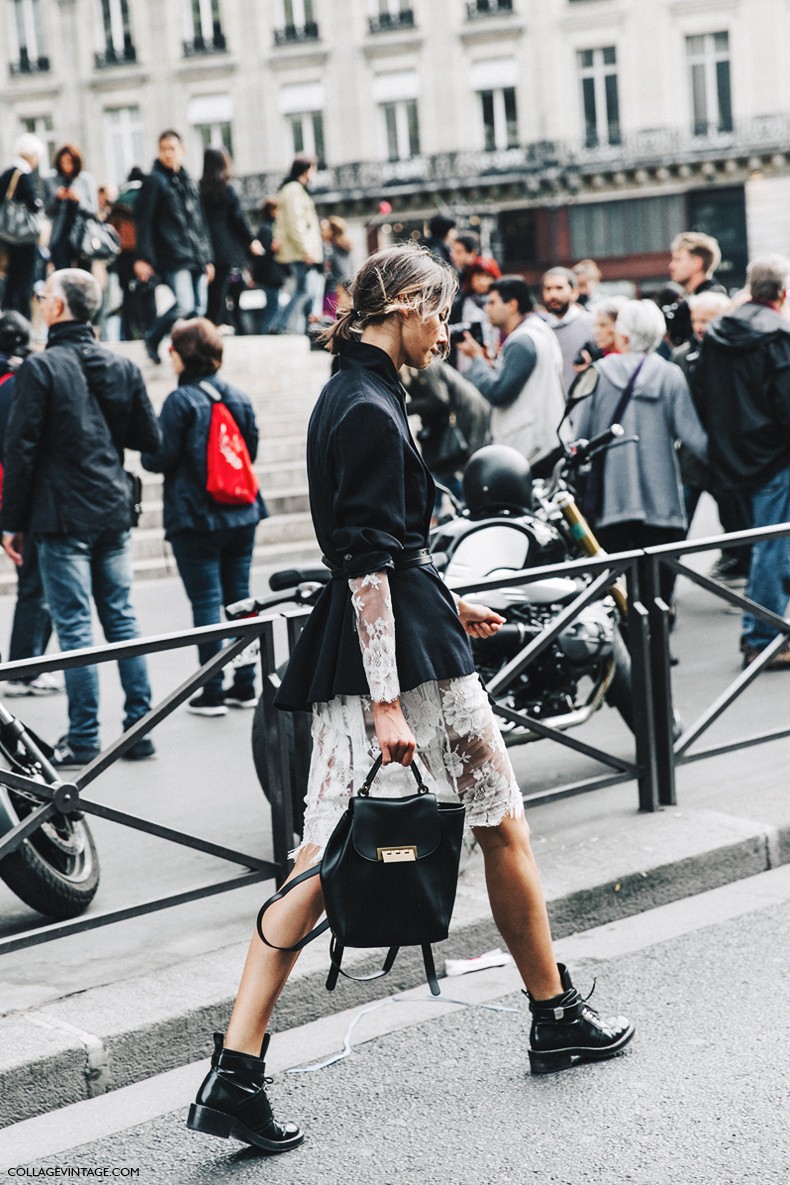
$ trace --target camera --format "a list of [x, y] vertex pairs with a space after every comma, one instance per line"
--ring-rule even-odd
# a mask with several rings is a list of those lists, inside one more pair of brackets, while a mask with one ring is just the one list
[[480, 346], [484, 345], [483, 326], [481, 322], [477, 321], [475, 322], [461, 322], [450, 324], [448, 328], [449, 337], [451, 345], [456, 345], [463, 340], [465, 334], [467, 331]]
[[604, 352], [592, 341], [587, 341], [582, 346], [579, 352], [573, 360], [573, 364], [581, 366], [587, 364], [587, 359], [582, 355], [585, 353], [589, 355], [589, 360], [592, 364], [604, 357]]

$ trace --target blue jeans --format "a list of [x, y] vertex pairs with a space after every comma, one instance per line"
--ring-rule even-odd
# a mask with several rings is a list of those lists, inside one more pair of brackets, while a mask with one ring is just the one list
[[[132, 578], [131, 533], [126, 530], [99, 532], [86, 537], [68, 536], [42, 536], [37, 539], [39, 566], [47, 599], [62, 652], [93, 646], [91, 604], [93, 600], [107, 642], [121, 642], [140, 637], [130, 597]], [[69, 669], [65, 673], [69, 721], [68, 739], [75, 750], [89, 750], [99, 746], [98, 706], [99, 700], [98, 674], [95, 665]], [[145, 658], [138, 657], [120, 660], [118, 664], [125, 700], [124, 729], [145, 715], [150, 707], [151, 695]]]
[[269, 326], [268, 332], [287, 332], [305, 333], [308, 310], [308, 306], [312, 301], [308, 288], [308, 278], [309, 266], [303, 262], [297, 261], [288, 265], [295, 282], [295, 286], [287, 303], [278, 307], [274, 320]]
[[8, 661], [16, 661], [39, 656], [45, 653], [52, 631], [52, 623], [47, 605], [39, 567], [35, 538], [26, 534], [23, 547], [23, 563], [17, 570], [17, 597], [10, 639]]
[[[189, 531], [177, 533], [170, 541], [180, 575], [191, 604], [195, 628], [222, 622], [224, 606], [249, 596], [249, 579], [256, 529], [255, 525], [206, 532]], [[234, 681], [237, 686], [254, 685], [255, 663], [236, 668]], [[220, 639], [200, 644], [198, 650], [201, 665], [218, 653], [222, 645]], [[204, 684], [205, 691], [212, 695], [221, 695], [223, 687], [223, 672], [221, 669]]]
[[[747, 592], [749, 598], [780, 616], [785, 617], [790, 595], [790, 536], [753, 544]], [[762, 486], [752, 492], [752, 528], [790, 523], [790, 467], [782, 470]], [[751, 614], [744, 613], [742, 628], [742, 642], [750, 647], [763, 648], [776, 636], [777, 631]]]
[[175, 304], [156, 318], [145, 336], [157, 348], [178, 319], [203, 315], [207, 306], [207, 278], [204, 272], [183, 268], [162, 273], [162, 280], [175, 296]]

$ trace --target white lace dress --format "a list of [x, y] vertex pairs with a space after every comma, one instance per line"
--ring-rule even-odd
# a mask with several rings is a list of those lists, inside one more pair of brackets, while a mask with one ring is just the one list
[[[523, 816], [523, 798], [485, 692], [476, 674], [425, 683], [411, 690], [400, 692], [395, 654], [395, 627], [387, 571], [380, 571], [349, 580], [363, 662], [371, 696], [341, 696], [313, 706], [313, 750], [308, 780], [304, 833], [301, 847], [313, 846], [322, 849], [346, 807], [349, 796], [357, 791], [379, 751], [372, 717], [372, 701], [391, 702], [398, 699], [417, 742], [417, 755], [427, 786], [443, 801], [461, 800], [465, 804], [467, 827], [497, 826], [506, 816]], [[410, 771], [395, 762], [382, 768], [371, 793], [392, 796], [414, 793], [414, 780]]]

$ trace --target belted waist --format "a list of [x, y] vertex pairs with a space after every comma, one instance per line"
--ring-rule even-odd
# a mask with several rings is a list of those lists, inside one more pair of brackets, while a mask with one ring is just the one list
[[[396, 572], [412, 568], [432, 565], [434, 561], [429, 548], [405, 550], [393, 556], [393, 562]], [[346, 573], [334, 566], [326, 556], [322, 556], [322, 561], [330, 571], [332, 579], [349, 579]]]

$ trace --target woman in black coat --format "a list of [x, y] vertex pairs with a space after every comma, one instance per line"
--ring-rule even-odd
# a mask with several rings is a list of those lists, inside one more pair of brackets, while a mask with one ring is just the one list
[[[422, 369], [448, 348], [447, 321], [456, 284], [454, 271], [422, 249], [406, 245], [377, 252], [360, 268], [352, 287], [353, 307], [341, 315], [327, 334], [341, 364], [320, 395], [309, 426], [307, 456], [311, 504], [317, 538], [333, 576], [302, 632], [278, 694], [278, 706], [289, 709], [313, 707], [313, 753], [307, 791], [304, 833], [292, 876], [315, 865], [351, 794], [358, 790], [375, 754], [382, 753], [384, 794], [409, 786], [408, 766], [417, 748], [431, 788], [440, 798], [461, 799], [483, 853], [492, 912], [528, 988], [533, 1019], [529, 1055], [534, 1073], [563, 1068], [575, 1060], [613, 1056], [631, 1039], [634, 1027], [620, 1017], [603, 1022], [584, 1005], [565, 968], [555, 963], [544, 899], [531, 849], [521, 793], [485, 692], [475, 672], [468, 637], [491, 637], [504, 619], [484, 606], [454, 598], [438, 576], [427, 547], [435, 485], [411, 438], [398, 371], [403, 364]], [[265, 1091], [266, 1028], [275, 1003], [297, 956], [267, 947], [254, 935], [227, 1034], [227, 1048], [218, 1035], [212, 1068], [187, 1119], [191, 1129], [238, 1138], [269, 1152], [283, 1151], [302, 1142], [298, 1127], [274, 1121]], [[310, 930], [324, 909], [317, 877], [277, 905], [270, 940], [285, 948]]]
[[199, 183], [199, 190], [205, 219], [212, 246], [215, 275], [208, 288], [207, 318], [216, 325], [225, 325], [228, 321], [226, 302], [229, 278], [233, 270], [242, 268], [248, 263], [250, 254], [257, 256], [262, 254], [261, 245], [254, 237], [241, 205], [237, 192], [230, 182], [230, 161], [224, 149], [208, 148], [204, 150], [203, 173]]
[[[192, 608], [195, 627], [220, 623], [225, 606], [249, 596], [249, 576], [258, 522], [269, 514], [259, 491], [250, 503], [220, 504], [207, 489], [207, 444], [215, 397], [220, 397], [231, 413], [253, 462], [256, 458], [259, 436], [252, 403], [243, 392], [217, 378], [223, 355], [222, 336], [207, 318], [196, 318], [175, 324], [171, 336], [171, 356], [179, 385], [166, 399], [159, 418], [161, 445], [157, 453], [142, 453], [143, 468], [164, 474], [163, 518], [165, 531]], [[235, 667], [233, 685], [226, 691], [223, 687], [223, 671], [216, 672], [188, 704], [188, 712], [203, 716], [225, 716], [228, 706], [253, 709], [258, 699], [254, 687], [255, 663]], [[201, 665], [220, 650], [220, 641], [202, 643], [198, 648]]]
[[[31, 212], [40, 210], [42, 203], [38, 196], [36, 181], [38, 168], [44, 152], [43, 144], [33, 134], [26, 134], [19, 138], [15, 146], [15, 159], [10, 167], [0, 174], [0, 200], [4, 200], [10, 189], [13, 193], [13, 200], [24, 203]], [[31, 304], [35, 279], [38, 242], [15, 244], [0, 241], [7, 257], [5, 290], [2, 305], [4, 310], [17, 312], [29, 319], [31, 315]]]

